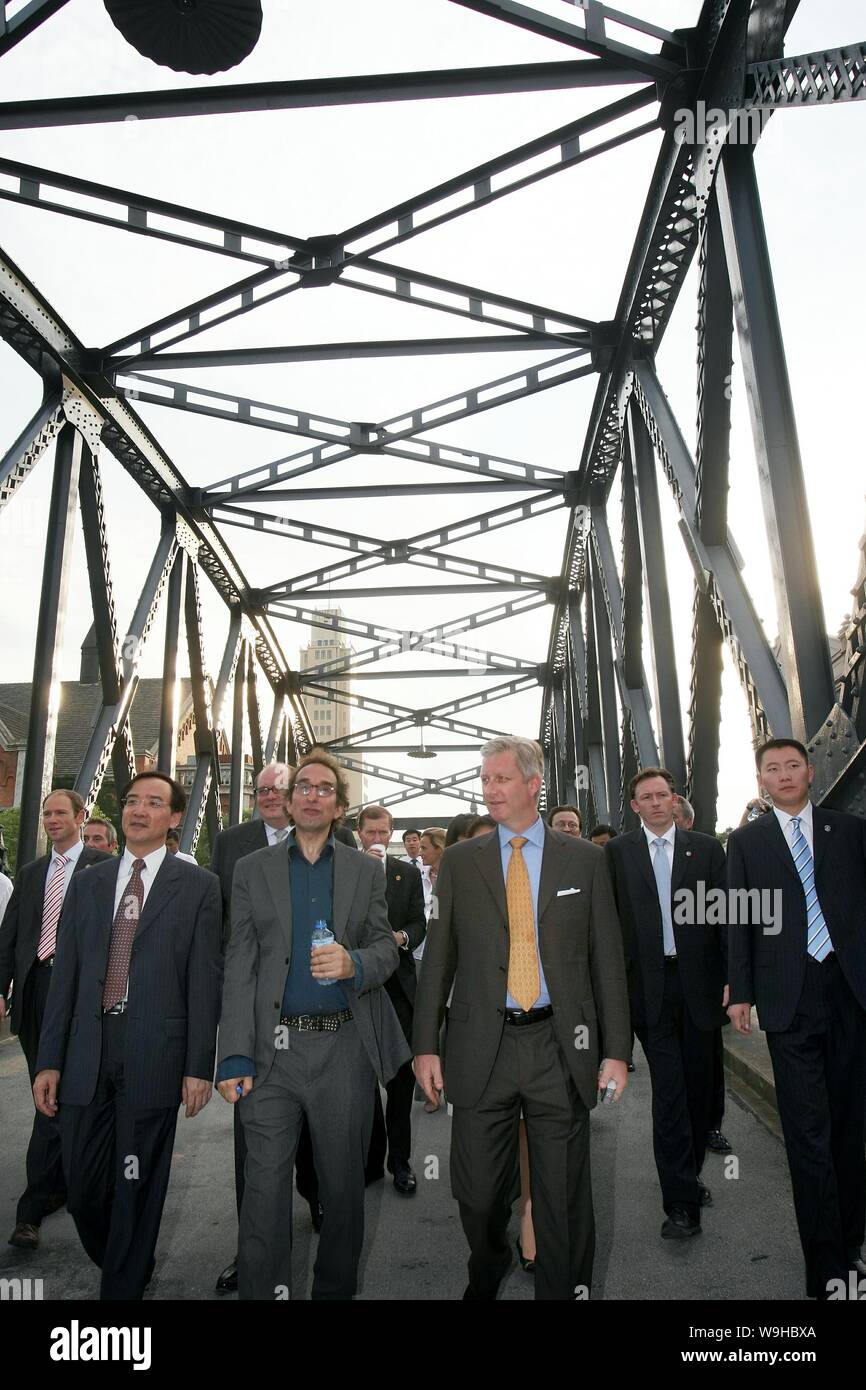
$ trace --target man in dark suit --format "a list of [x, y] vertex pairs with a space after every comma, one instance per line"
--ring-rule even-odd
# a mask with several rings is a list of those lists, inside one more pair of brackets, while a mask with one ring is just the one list
[[803, 745], [786, 737], [766, 741], [756, 752], [759, 789], [774, 808], [733, 832], [728, 839], [728, 888], [761, 893], [761, 924], [732, 924], [729, 939], [731, 1019], [738, 1031], [749, 1033], [751, 1006], [755, 1003], [773, 1063], [777, 1102], [785, 1140], [798, 1227], [805, 1258], [807, 1295], [826, 1300], [836, 1279], [847, 1289], [850, 1270], [866, 1275], [861, 1253], [866, 1212], [866, 1104], [866, 820], [813, 805], [808, 796], [814, 773]]
[[[57, 790], [47, 795], [42, 808], [43, 824], [53, 850], [20, 869], [0, 930], [0, 1020], [7, 1015], [6, 999], [11, 981], [15, 984], [11, 1010], [11, 1032], [17, 1033], [26, 1058], [31, 1088], [35, 1079], [37, 1054], [57, 943], [57, 935], [63, 903], [73, 877], [88, 866], [110, 857], [83, 846], [80, 832], [86, 816], [84, 800], [74, 791]], [[36, 1110], [26, 1158], [27, 1188], [17, 1204], [16, 1225], [8, 1244], [25, 1250], [38, 1248], [42, 1218], [65, 1204], [67, 1187], [63, 1175], [60, 1134], [56, 1120]]]
[[[370, 1137], [374, 1081], [386, 1084], [410, 1054], [383, 984], [396, 967], [398, 953], [387, 915], [381, 866], [334, 840], [332, 825], [349, 801], [343, 770], [326, 751], [314, 748], [290, 777], [289, 802], [294, 828], [286, 843], [243, 858], [236, 867], [232, 895], [232, 925], [227, 952], [217, 1083], [226, 1101], [239, 1104], [247, 1142], [244, 1196], [240, 1220], [238, 1287], [241, 1299], [271, 1300], [290, 1296], [292, 1228], [291, 1171], [303, 1116], [308, 1118], [325, 1211], [313, 1279], [313, 1299], [349, 1299], [355, 1294], [364, 1227], [364, 1160]], [[332, 940], [322, 945], [315, 937], [323, 925], [330, 929]]]
[[[399, 966], [384, 984], [409, 1045], [411, 1041], [414, 1002], [416, 993], [416, 970], [413, 952], [424, 940], [426, 928], [422, 877], [417, 868], [403, 860], [397, 862], [386, 853], [393, 831], [393, 818], [385, 806], [374, 805], [363, 808], [359, 816], [357, 833], [364, 851], [380, 856], [386, 879], [386, 897], [388, 918], [399, 953]], [[407, 1060], [387, 1085], [387, 1105], [384, 1119], [377, 1085], [374, 1100], [373, 1131], [367, 1163], [368, 1176], [381, 1174], [387, 1145], [387, 1168], [392, 1173], [395, 1190], [402, 1196], [414, 1196], [417, 1190], [417, 1181], [410, 1164], [411, 1144], [411, 1116], [414, 1082], [411, 1060]]]
[[[626, 1087], [630, 1036], [621, 936], [603, 853], [595, 846], [545, 827], [536, 808], [544, 770], [540, 747], [526, 738], [501, 737], [482, 747], [481, 782], [487, 807], [499, 829], [448, 848], [441, 862], [416, 998], [413, 1036], [416, 1076], [432, 1104], [443, 1087], [438, 1033], [452, 986], [443, 1084], [453, 1108], [451, 1181], [470, 1249], [468, 1300], [493, 1300], [511, 1261], [506, 1232], [518, 1182], [518, 1126], [522, 1111], [527, 1129], [536, 1250], [535, 1298], [567, 1300], [589, 1296], [594, 1252], [594, 1222], [590, 1179], [589, 1114], [601, 1092], [618, 1099]], [[602, 1024], [609, 1054], [599, 1069], [597, 1020]]]
[[[725, 1155], [731, 1153], [732, 1147], [721, 1128], [724, 1118], [726, 1099], [723, 1038], [721, 1027], [714, 1033], [713, 1094], [713, 1102], [710, 1129], [707, 1135], [706, 1147], [713, 1152]], [[691, 831], [694, 825], [695, 811], [690, 802], [682, 796], [676, 796], [674, 807], [674, 819], [677, 826], [684, 831]]]
[[179, 1104], [185, 1103], [187, 1118], [196, 1115], [210, 1099], [221, 983], [219, 883], [211, 873], [166, 853], [165, 832], [181, 820], [186, 801], [184, 790], [166, 774], [150, 772], [136, 775], [122, 792], [124, 854], [75, 877], [68, 893], [38, 1055], [33, 1099], [45, 1116], [60, 1115], [69, 1209], [86, 1252], [102, 1270], [102, 1300], [140, 1300], [150, 1277], [168, 1181]]
[[660, 1232], [665, 1239], [687, 1238], [701, 1232], [700, 1208], [712, 1202], [709, 1191], [700, 1180], [713, 1104], [713, 1039], [725, 1016], [724, 912], [719, 926], [707, 922], [706, 893], [725, 889], [724, 851], [715, 837], [680, 830], [674, 823], [674, 779], [665, 768], [647, 767], [637, 773], [630, 785], [631, 809], [641, 818], [641, 828], [610, 840], [605, 847], [623, 933], [633, 1028], [648, 1059], [653, 1095], [653, 1145], [666, 1217]]

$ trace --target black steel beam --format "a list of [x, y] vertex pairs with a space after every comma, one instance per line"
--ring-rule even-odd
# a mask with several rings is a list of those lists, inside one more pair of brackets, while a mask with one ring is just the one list
[[31, 0], [9, 18], [5, 14], [6, 6], [5, 1], [0, 7], [0, 58], [49, 19], [66, 4], [68, 0]]
[[751, 64], [747, 71], [749, 86], [747, 93], [747, 106], [768, 109], [809, 105], [829, 105], [866, 98], [866, 43], [856, 43], [845, 47], [787, 57], [779, 57]]
[[717, 807], [721, 711], [723, 634], [709, 597], [696, 582], [694, 596], [689, 714], [689, 736], [686, 793], [695, 810], [695, 830], [708, 834], [715, 834]]
[[317, 674], [301, 673], [298, 678], [300, 688], [315, 685], [318, 690], [321, 683], [328, 681], [382, 680], [413, 679], [452, 679], [456, 678], [477, 679], [507, 675], [525, 675], [537, 678], [539, 667], [527, 668], [522, 665], [510, 668], [498, 666], [488, 667], [402, 669], [398, 670], [360, 671], [353, 667], [343, 672], [321, 672]]
[[793, 732], [803, 743], [815, 735], [836, 701], [791, 390], [751, 147], [727, 146], [716, 181], [722, 230], [732, 288], [773, 574], [781, 652]]
[[166, 586], [177, 548], [174, 528], [164, 517], [160, 538], [131, 620], [121, 643], [122, 678], [118, 700], [114, 705], [103, 704], [98, 715], [76, 778], [75, 789], [87, 800], [96, 797], [110, 762], [114, 765], [119, 791], [123, 784], [120, 774], [121, 766], [131, 777], [134, 766], [128, 722], [129, 714], [139, 683], [139, 668], [142, 654]]
[[[535, 9], [517, 0], [451, 0], [463, 7], [509, 23], [543, 37], [567, 44], [597, 56], [632, 63], [649, 76], [659, 80], [670, 80], [685, 63], [687, 56], [677, 35], [634, 16], [612, 9], [596, 0], [579, 0], [579, 6], [568, 4], [572, 15], [584, 14], [584, 24], [580, 25], [569, 19]], [[606, 26], [607, 21], [634, 29], [641, 33], [658, 39], [679, 55], [681, 62], [618, 42], [607, 35]]]
[[58, 693], [60, 686], [60, 663], [66, 614], [69, 566], [75, 523], [79, 473], [84, 442], [71, 423], [67, 423], [60, 432], [55, 449], [54, 472], [49, 509], [39, 613], [37, 621], [26, 756], [23, 775], [17, 862], [19, 867], [36, 858], [41, 838], [41, 806], [52, 785], [58, 714]]
[[727, 537], [727, 516], [732, 367], [733, 307], [716, 195], [714, 187], [702, 226], [699, 253], [700, 275], [698, 294], [698, 352], [696, 482], [696, 522], [702, 538], [707, 545], [724, 545]]
[[157, 762], [158, 768], [173, 778], [176, 774], [179, 710], [178, 687], [178, 648], [187, 577], [187, 553], [179, 548], [176, 554], [169, 579], [166, 601], [166, 619], [161, 696], [161, 708]]
[[695, 519], [695, 468], [676, 420], [651, 363], [641, 361], [635, 364], [635, 393], [660, 462], [666, 474], [681, 515], [681, 531], [697, 581], [710, 597], [718, 620], [730, 648], [748, 702], [754, 738], [791, 733], [788, 699], [784, 681], [741, 575], [742, 563], [730, 532], [724, 546], [706, 547], [699, 535]]
[[0, 461], [0, 510], [5, 507], [18, 490], [52, 441], [60, 431], [65, 421], [60, 390], [47, 384], [42, 402], [32, 417]]
[[[506, 335], [378, 340], [181, 352], [177, 353], [155, 352], [131, 358], [117, 357], [104, 362], [106, 372], [123, 372], [133, 360], [137, 370], [193, 370], [231, 366], [248, 366], [326, 361], [417, 356], [458, 355], [481, 352], [550, 351], [549, 335], [511, 333]], [[580, 341], [580, 335], [574, 334], [574, 342]], [[590, 339], [587, 333], [584, 340], [589, 344]]]
[[[344, 230], [337, 239], [346, 254], [374, 255], [390, 247], [578, 164], [656, 129], [656, 119], [587, 148], [580, 146], [583, 138], [629, 117], [656, 100], [655, 87], [648, 86], [633, 94], [521, 145]], [[550, 154], [556, 155], [544, 168], [538, 168], [538, 160]], [[466, 194], [466, 201], [455, 205], [454, 199]]]
[[228, 804], [228, 819], [231, 826], [240, 824], [243, 814], [244, 772], [244, 718], [247, 693], [246, 687], [248, 659], [248, 643], [244, 640], [241, 644], [239, 657], [235, 667], [233, 690], [233, 715], [232, 719], [230, 781]]
[[[398, 73], [373, 74], [189, 88], [175, 91], [142, 91], [0, 103], [0, 129], [31, 129], [138, 120], [148, 120], [299, 109], [584, 88], [606, 85], [646, 83], [646, 68], [615, 58], [503, 65]], [[43, 7], [55, 8], [67, 0], [43, 1]], [[4, 39], [0, 36], [0, 56], [4, 50]]]
[[117, 630], [110, 571], [101, 482], [97, 458], [86, 446], [83, 451], [79, 478], [79, 500], [93, 616], [92, 631], [97, 648], [103, 704], [115, 704], [120, 696], [120, 672], [118, 659]]
[[662, 762], [673, 777], [678, 789], [685, 788], [686, 766], [674, 641], [655, 462], [652, 445], [637, 403], [632, 398], [628, 413], [629, 452], [634, 476], [636, 505], [643, 571], [646, 580], [647, 612], [655, 689], [657, 731]]

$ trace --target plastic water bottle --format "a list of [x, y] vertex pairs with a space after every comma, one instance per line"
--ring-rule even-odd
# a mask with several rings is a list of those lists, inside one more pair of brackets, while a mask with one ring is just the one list
[[[336, 940], [325, 919], [321, 919], [314, 924], [311, 936], [311, 949], [315, 950], [321, 947], [330, 945]], [[321, 986], [332, 986], [336, 981], [319, 979], [317, 983]]]

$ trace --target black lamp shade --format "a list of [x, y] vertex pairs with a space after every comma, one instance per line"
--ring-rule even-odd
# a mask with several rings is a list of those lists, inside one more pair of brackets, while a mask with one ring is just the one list
[[162, 66], [194, 74], [213, 74], [234, 67], [251, 53], [260, 36], [262, 23], [262, 0], [103, 0], [109, 16], [124, 38], [141, 54]]

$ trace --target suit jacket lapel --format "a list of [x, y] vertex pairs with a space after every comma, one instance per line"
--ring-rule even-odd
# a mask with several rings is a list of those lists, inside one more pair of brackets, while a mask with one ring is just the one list
[[676, 828], [675, 833], [671, 887], [673, 895], [679, 887], [686, 869], [687, 861], [687, 851], [690, 847], [691, 843], [688, 832]]
[[334, 867], [332, 901], [333, 932], [338, 941], [342, 941], [346, 933], [351, 906], [355, 895], [360, 874], [361, 855], [335, 840], [334, 849]]
[[174, 856], [167, 851], [165, 856], [147, 895], [136, 933], [136, 941], [146, 931], [178, 890], [181, 873]]
[[832, 837], [832, 822], [821, 809], [813, 805], [812, 817], [813, 833], [813, 850], [814, 868], [816, 879], [825, 852]]
[[[785, 868], [797, 882], [801, 883], [788, 842], [775, 813], [771, 810], [759, 818], [758, 824], [765, 835], [766, 843], [771, 850], [775, 853]], [[815, 822], [813, 814], [813, 827]]]
[[630, 833], [630, 842], [635, 863], [653, 893], [657, 895], [658, 887], [650, 855], [649, 847], [645, 832], [642, 828]]
[[545, 832], [537, 907], [539, 921], [560, 884], [563, 866], [566, 858], [564, 847], [557, 842], [552, 835]]
[[507, 908], [498, 831], [494, 831], [488, 842], [479, 840], [479, 848], [477, 856], [477, 863], [482, 876], [490, 890], [501, 916], [503, 926], [507, 928]]
[[270, 847], [262, 859], [262, 871], [278, 913], [288, 951], [291, 953], [292, 941], [291, 880], [291, 865], [286, 842]]

